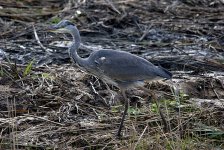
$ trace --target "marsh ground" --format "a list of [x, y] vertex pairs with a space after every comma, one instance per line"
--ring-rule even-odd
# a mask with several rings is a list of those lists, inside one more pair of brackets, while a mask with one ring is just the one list
[[[134, 0], [114, 1], [110, 0], [70, 1], [49, 0], [45, 1], [28, 0], [18, 1], [7, 0], [0, 3], [0, 59], [1, 63], [0, 80], [0, 149], [171, 149], [224, 149], [224, 65], [224, 1], [213, 0], [207, 1], [199, 0], [195, 1], [187, 0], [172, 1], [166, 0], [155, 1], [147, 0], [138, 1]], [[71, 37], [67, 35], [62, 35], [50, 33], [45, 30], [47, 26], [58, 22], [63, 19], [68, 19], [74, 22], [79, 28], [82, 38], [82, 43], [79, 54], [83, 57], [88, 56], [90, 52], [99, 49], [109, 49], [124, 50], [143, 57], [158, 65], [165, 67], [174, 74], [172, 81], [164, 81], [145, 84], [145, 87], [155, 91], [169, 124], [170, 132], [164, 132], [162, 123], [156, 106], [147, 94], [137, 89], [127, 91], [131, 103], [123, 132], [123, 136], [120, 140], [115, 136], [123, 109], [122, 98], [117, 87], [110, 86], [111, 92], [107, 90], [106, 85], [98, 79], [83, 72], [71, 62], [66, 49], [70, 43]]]

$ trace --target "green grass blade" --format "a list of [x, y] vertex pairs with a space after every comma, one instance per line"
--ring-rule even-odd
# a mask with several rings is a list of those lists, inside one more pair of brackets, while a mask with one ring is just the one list
[[23, 73], [23, 77], [28, 76], [26, 75], [30, 74], [33, 64], [33, 61], [31, 61], [27, 66], [25, 69], [25, 71]]

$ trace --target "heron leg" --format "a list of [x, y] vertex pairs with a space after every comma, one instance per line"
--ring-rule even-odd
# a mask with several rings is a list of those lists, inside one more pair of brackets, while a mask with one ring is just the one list
[[103, 83], [105, 84], [107, 89], [111, 95], [110, 99], [109, 104], [112, 105], [114, 104], [115, 94], [113, 94], [117, 92], [112, 91], [106, 82]]
[[152, 96], [152, 98], [155, 102], [159, 112], [161, 118], [164, 125], [164, 132], [168, 132], [169, 130], [169, 128], [167, 120], [165, 119], [165, 115], [164, 115], [160, 106], [157, 100], [157, 98], [154, 93], [150, 90], [144, 87], [138, 87], [147, 93], [151, 95], [149, 96]]
[[119, 127], [117, 134], [118, 137], [122, 136], [121, 135], [121, 131], [124, 123], [125, 117], [127, 113], [129, 102], [127, 97], [125, 93], [125, 90], [121, 90], [122, 94], [122, 95], [124, 98], [125, 102], [125, 106], [121, 121]]

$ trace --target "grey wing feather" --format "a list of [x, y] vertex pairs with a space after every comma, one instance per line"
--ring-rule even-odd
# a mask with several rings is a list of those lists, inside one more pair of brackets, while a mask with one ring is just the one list
[[117, 51], [109, 50], [102, 50], [96, 52], [91, 55], [89, 59], [93, 62], [95, 63], [95, 70], [98, 71], [99, 75], [102, 74], [114, 80], [121, 81], [133, 81], [150, 80], [155, 78], [158, 77], [166, 78], [170, 78], [170, 75], [166, 74], [169, 73], [163, 70], [166, 70], [153, 65], [153, 64], [142, 58], [131, 54], [129, 53]]

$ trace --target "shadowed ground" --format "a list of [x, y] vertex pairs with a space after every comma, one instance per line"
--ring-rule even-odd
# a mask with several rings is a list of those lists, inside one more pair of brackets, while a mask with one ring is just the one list
[[[0, 127], [1, 131], [0, 142], [0, 149], [143, 149], [223, 149], [224, 132], [223, 127], [224, 92], [223, 57], [224, 7], [221, 1], [161, 1], [133, 1], [129, 0], [119, 1], [106, 0], [73, 2], [49, 1], [40, 2], [35, 0], [27, 1], [13, 1], [6, 0], [0, 4], [0, 53]], [[66, 47], [70, 44], [71, 37], [67, 35], [58, 35], [47, 32], [46, 27], [63, 19], [68, 19], [77, 24], [82, 36], [82, 45], [80, 49], [80, 55], [85, 58], [92, 51], [100, 49], [113, 49], [127, 51], [146, 58], [156, 65], [161, 65], [174, 73], [173, 81], [168, 81], [145, 83], [145, 87], [155, 91], [169, 124], [171, 132], [163, 133], [163, 125], [156, 106], [151, 97], [139, 90], [129, 90], [127, 95], [130, 100], [130, 106], [124, 128], [123, 139], [118, 139], [114, 136], [119, 126], [123, 103], [122, 97], [118, 89], [109, 85], [111, 92], [103, 82], [83, 72], [70, 62]]]

